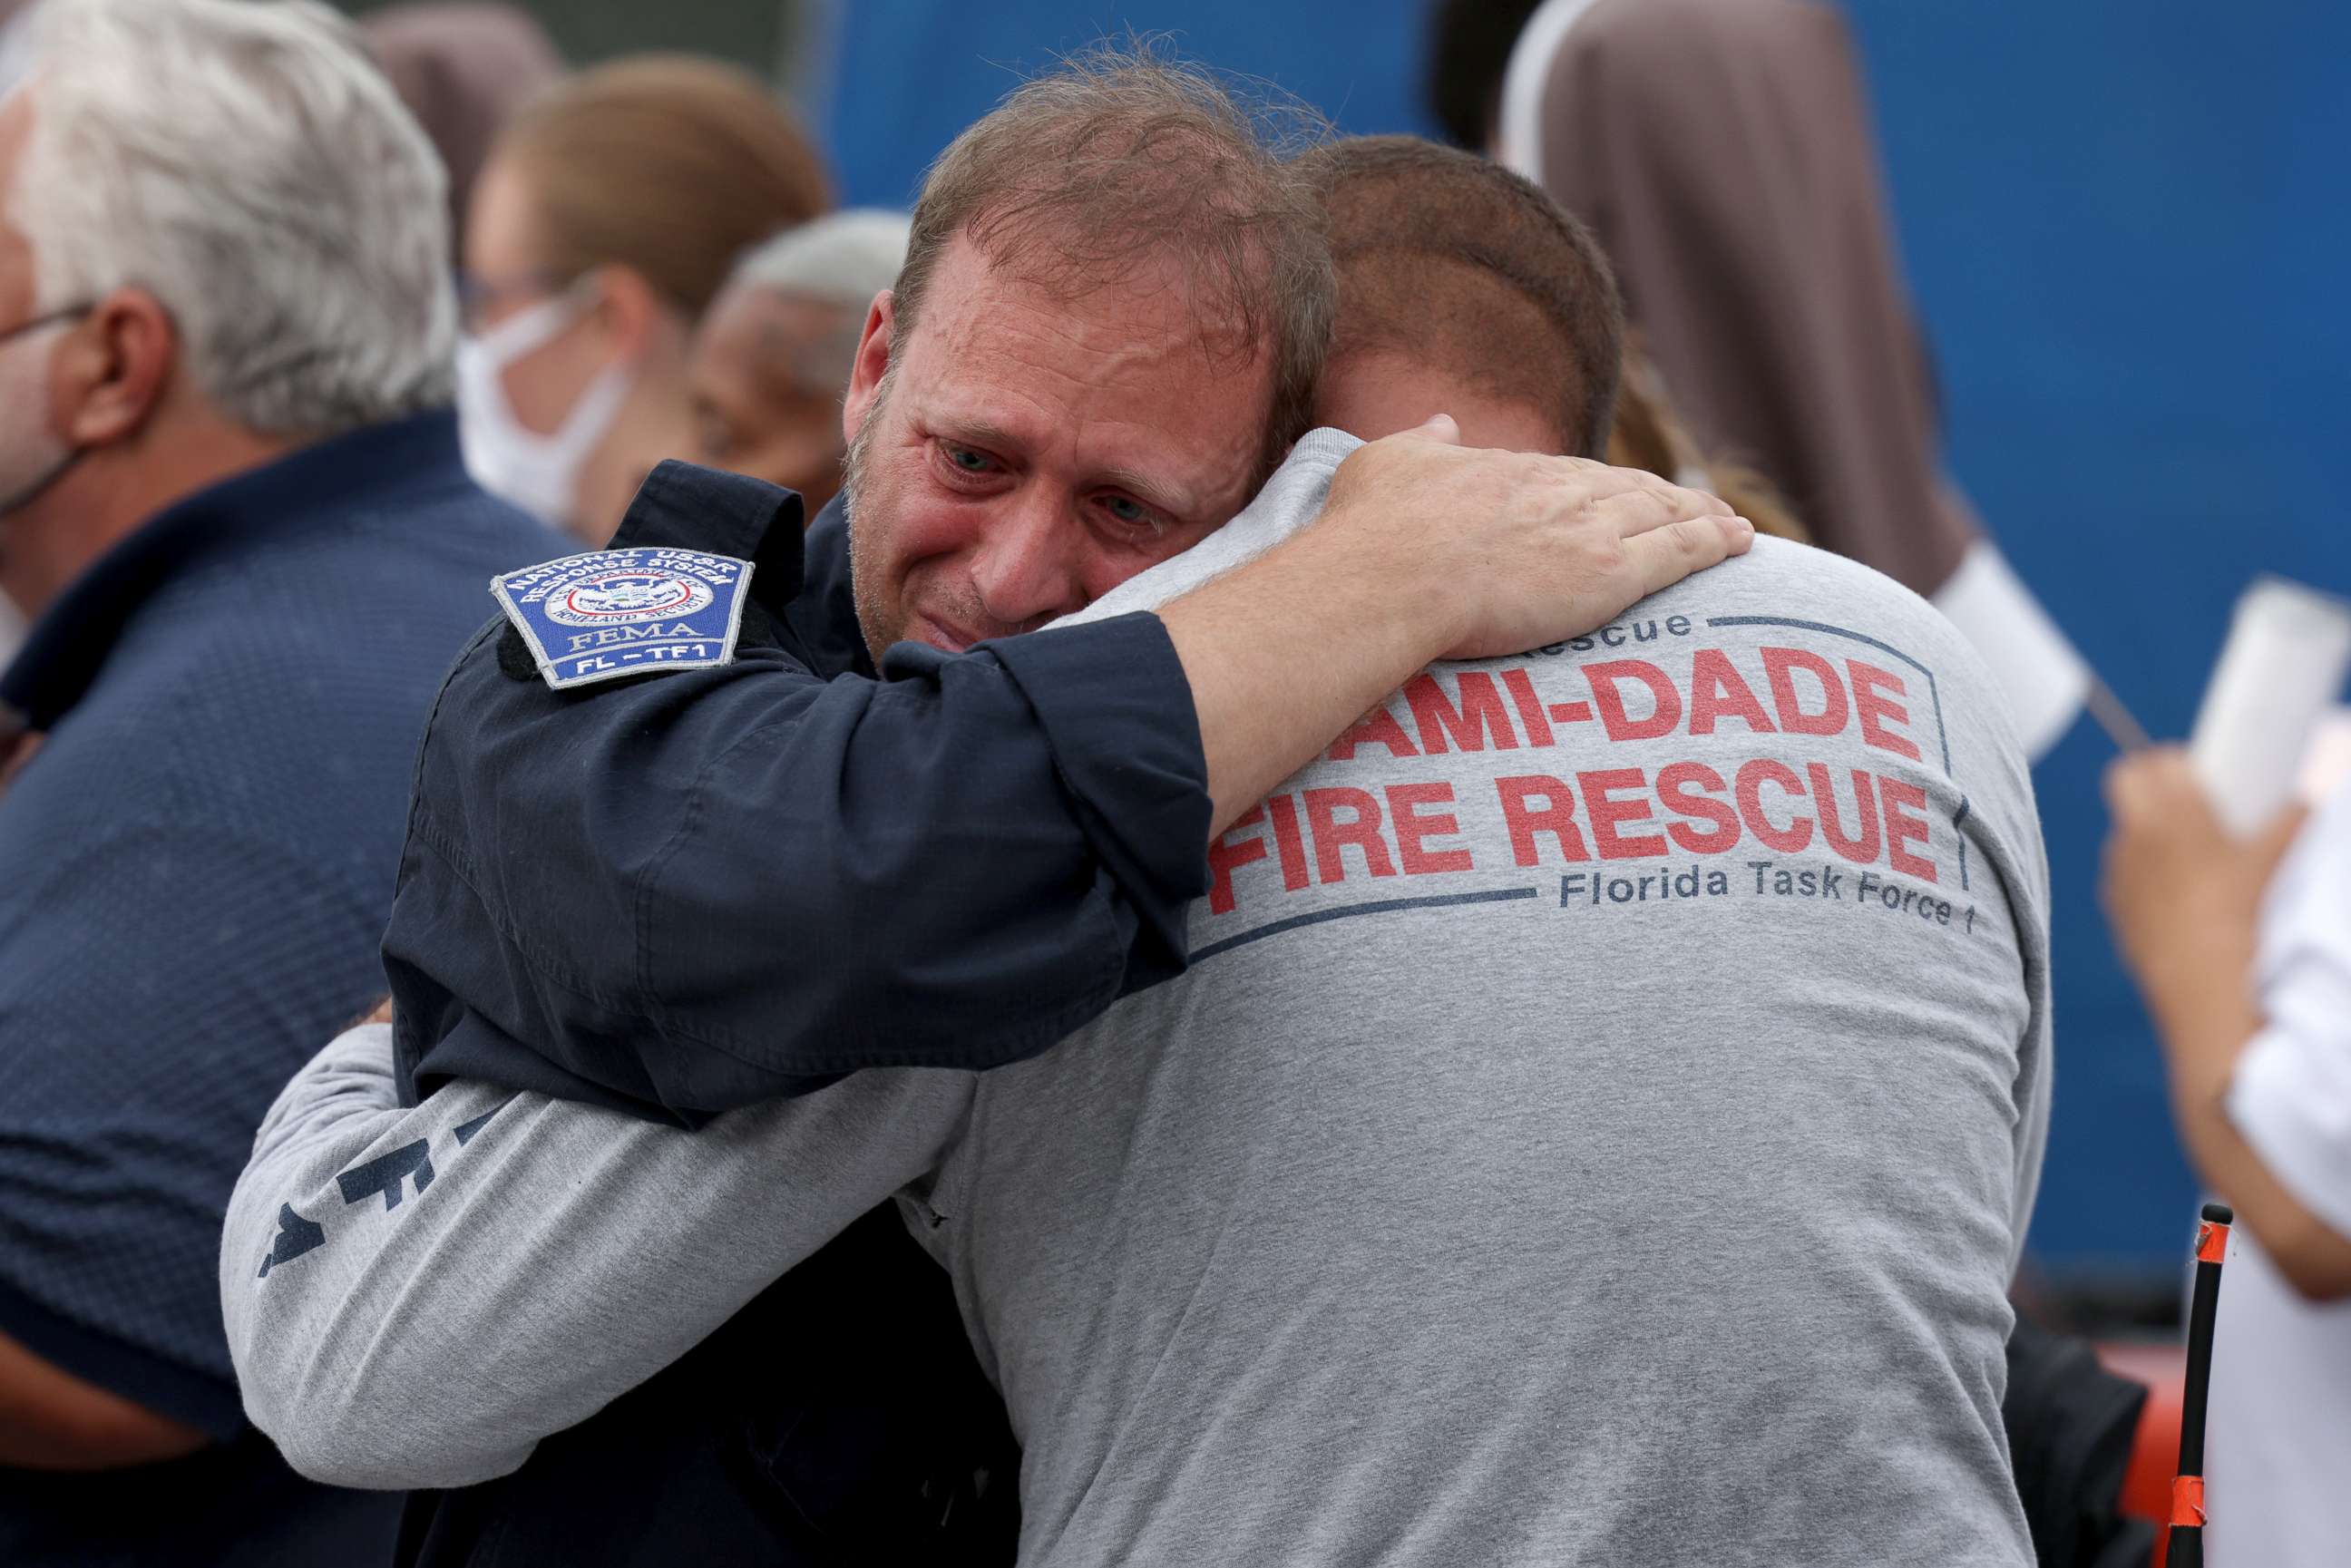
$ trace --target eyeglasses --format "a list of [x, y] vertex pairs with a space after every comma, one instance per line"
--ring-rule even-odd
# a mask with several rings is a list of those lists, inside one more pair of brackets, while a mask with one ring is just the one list
[[500, 306], [508, 301], [520, 301], [556, 295], [578, 284], [581, 274], [568, 275], [554, 269], [533, 268], [495, 277], [462, 271], [456, 280], [456, 292], [465, 330], [477, 334], [485, 330], [491, 316], [506, 314]]
[[4, 343], [26, 333], [63, 321], [78, 318], [90, 312], [95, 307], [90, 303], [83, 303], [49, 311], [0, 331], [0, 343]]

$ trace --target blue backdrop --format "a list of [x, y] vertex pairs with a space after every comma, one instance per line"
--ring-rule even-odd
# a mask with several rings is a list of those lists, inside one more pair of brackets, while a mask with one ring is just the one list
[[[1879, 120], [1900, 245], [1939, 361], [1952, 466], [2019, 569], [2126, 703], [2158, 735], [2184, 733], [2238, 590], [2261, 569], [2351, 592], [2351, 552], [2334, 472], [2351, 426], [2351, 343], [2341, 283], [2351, 236], [2340, 159], [2351, 141], [2351, 96], [2340, 91], [2339, 61], [2351, 57], [2351, 6], [2252, 0], [2220, 12], [2172, 0], [1850, 0]], [[1029, 0], [857, 0], [833, 20], [833, 69], [812, 83], [848, 200], [904, 205], [935, 150], [1051, 53], [1133, 28], [1171, 30], [1189, 56], [1270, 79], [1318, 105], [1347, 133], [1430, 129], [1417, 99], [1422, 6], [1414, 0], [1215, 0], [1115, 5]], [[2054, 1129], [2034, 1236], [2035, 1253], [2055, 1274], [2176, 1276], [2195, 1195], [2171, 1135], [2156, 1046], [2108, 945], [2094, 896], [2106, 743], [2085, 723], [2035, 771], [2056, 883], [2058, 1079]]]

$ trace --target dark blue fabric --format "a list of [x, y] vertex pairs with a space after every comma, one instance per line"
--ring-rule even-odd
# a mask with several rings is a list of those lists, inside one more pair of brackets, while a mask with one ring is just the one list
[[1018, 1455], [1000, 1403], [967, 1348], [946, 1274], [909, 1237], [893, 1206], [872, 1212], [768, 1290], [677, 1362], [580, 1425], [544, 1439], [514, 1474], [460, 1491], [415, 1493], [404, 1521], [398, 1568], [671, 1568], [677, 1564], [832, 1565], [879, 1564], [980, 1568], [1012, 1563], [1018, 1540]]
[[746, 625], [735, 663], [554, 693], [490, 631], [458, 661], [426, 737], [384, 960], [399, 1006], [401, 1057], [419, 1090], [463, 1075], [594, 1101], [691, 1125], [726, 1108], [813, 1089], [867, 1065], [988, 1068], [1039, 1052], [1128, 992], [1181, 972], [1187, 904], [1205, 891], [1209, 797], [1190, 689], [1163, 625], [1145, 614], [987, 644], [960, 658], [909, 644], [890, 651], [880, 681], [859, 673], [838, 506], [811, 531], [806, 580], [777, 535], [798, 525], [797, 502], [759, 482], [664, 463], [632, 506], [615, 545], [674, 544], [758, 558], [752, 592], [765, 614]]
[[74, 1481], [0, 1471], [0, 1563], [346, 1563], [389, 1543], [389, 1504], [298, 1483], [243, 1427], [219, 1315], [216, 1273], [221, 1214], [263, 1112], [291, 1073], [382, 988], [375, 946], [396, 866], [415, 746], [438, 679], [488, 608], [487, 578], [560, 549], [556, 538], [470, 485], [460, 464], [453, 418], [443, 413], [338, 437], [193, 496], [151, 520], [88, 570], [39, 621], [0, 685], [0, 697], [50, 734], [0, 805], [0, 1330], [71, 1372], [226, 1440], [196, 1458]]

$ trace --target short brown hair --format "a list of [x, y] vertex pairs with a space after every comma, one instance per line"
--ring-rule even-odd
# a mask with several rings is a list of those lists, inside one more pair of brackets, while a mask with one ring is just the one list
[[647, 55], [614, 61], [563, 81], [530, 102], [510, 122], [495, 149], [521, 160], [539, 218], [548, 271], [569, 277], [616, 262], [636, 270], [691, 319], [701, 317], [743, 251], [778, 231], [819, 216], [831, 207], [830, 183], [818, 154], [783, 105], [750, 73], [721, 63], [681, 56]]
[[1314, 150], [1301, 159], [1322, 193], [1341, 289], [1332, 359], [1384, 348], [1439, 367], [1550, 412], [1565, 454], [1596, 457], [1606, 443], [1616, 394], [1625, 318], [1616, 283], [1596, 242], [1583, 225], [1533, 184], [1481, 157], [1408, 135], [1355, 138]]
[[957, 235], [969, 237], [994, 267], [1019, 267], [1024, 277], [1076, 296], [1122, 280], [1151, 258], [1173, 256], [1185, 265], [1196, 291], [1205, 339], [1218, 349], [1253, 354], [1270, 345], [1274, 377], [1268, 425], [1255, 476], [1260, 481], [1311, 423], [1313, 393], [1330, 342], [1335, 290], [1315, 191], [1280, 142], [1317, 133], [1312, 113], [1291, 102], [1249, 101], [1210, 72], [1144, 46], [1094, 48], [1024, 84], [956, 139], [929, 167], [914, 214], [906, 258], [894, 287], [894, 330], [911, 331], [936, 264]]

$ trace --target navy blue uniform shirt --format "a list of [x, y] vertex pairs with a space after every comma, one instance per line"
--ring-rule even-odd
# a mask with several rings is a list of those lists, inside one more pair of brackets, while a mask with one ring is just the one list
[[190, 1459], [80, 1477], [0, 1470], [0, 1563], [337, 1565], [385, 1560], [398, 1500], [309, 1486], [244, 1425], [221, 1323], [216, 1274], [222, 1212], [260, 1118], [285, 1081], [382, 988], [376, 946], [397, 865], [417, 739], [440, 678], [486, 613], [487, 578], [560, 550], [559, 540], [465, 478], [452, 417], [443, 413], [344, 434], [195, 494], [152, 518], [92, 566], [41, 618], [0, 685], [0, 697], [48, 737], [0, 803], [0, 1331], [69, 1373], [214, 1435], [216, 1444]]
[[695, 1124], [726, 1108], [813, 1089], [867, 1065], [989, 1068], [1040, 1052], [1129, 992], [1182, 971], [1187, 904], [1206, 891], [1210, 799], [1190, 688], [1163, 624], [1145, 613], [983, 644], [961, 657], [911, 643], [889, 651], [879, 681], [864, 674], [847, 603], [845, 536], [838, 502], [811, 529], [804, 575], [798, 497], [759, 482], [667, 462], [647, 480], [613, 543], [680, 546], [755, 560], [754, 601], [735, 662], [555, 692], [496, 626], [471, 644], [446, 684], [421, 755], [409, 842], [385, 949], [403, 1069], [419, 1090], [464, 1075]]

